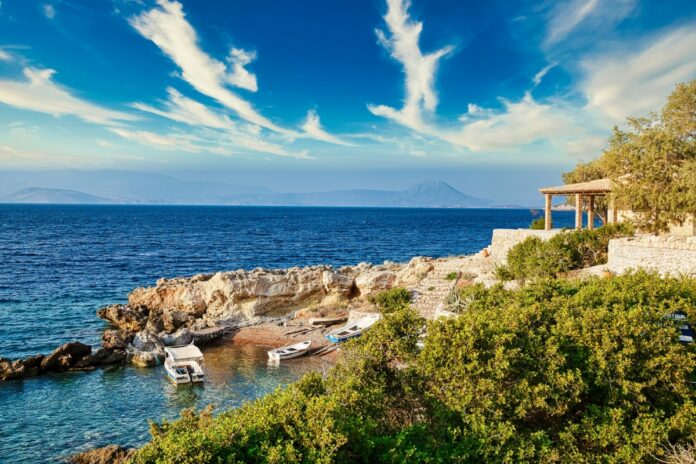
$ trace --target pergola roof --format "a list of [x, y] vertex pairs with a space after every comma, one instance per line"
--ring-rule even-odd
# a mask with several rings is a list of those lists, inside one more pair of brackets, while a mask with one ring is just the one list
[[538, 190], [543, 194], [555, 194], [560, 195], [583, 194], [606, 194], [612, 192], [612, 181], [608, 178], [605, 178], [591, 181], [543, 188]]

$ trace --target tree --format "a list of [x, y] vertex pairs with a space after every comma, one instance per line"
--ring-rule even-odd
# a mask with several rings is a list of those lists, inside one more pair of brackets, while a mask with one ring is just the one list
[[[575, 182], [610, 177], [614, 184], [613, 193], [619, 208], [635, 211], [635, 223], [640, 229], [657, 234], [668, 230], [672, 223], [681, 224], [696, 211], [695, 175], [696, 151], [696, 79], [687, 83], [679, 84], [669, 98], [661, 111], [642, 118], [628, 118], [626, 130], [615, 127], [608, 147], [599, 158], [589, 163], [581, 163], [574, 170], [564, 174], [564, 182]], [[602, 201], [601, 207], [606, 209], [606, 204]]]

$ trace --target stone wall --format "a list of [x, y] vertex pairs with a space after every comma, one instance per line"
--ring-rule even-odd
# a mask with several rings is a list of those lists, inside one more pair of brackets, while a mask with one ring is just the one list
[[506, 261], [508, 252], [513, 246], [529, 237], [534, 236], [541, 238], [543, 240], [547, 240], [561, 231], [563, 229], [543, 230], [521, 229], [494, 229], [490, 249], [491, 257], [496, 264], [501, 264]]
[[615, 273], [622, 273], [630, 269], [642, 268], [656, 271], [663, 275], [685, 275], [696, 277], [696, 237], [660, 236], [640, 236], [628, 238], [610, 240], [608, 266], [609, 270]]

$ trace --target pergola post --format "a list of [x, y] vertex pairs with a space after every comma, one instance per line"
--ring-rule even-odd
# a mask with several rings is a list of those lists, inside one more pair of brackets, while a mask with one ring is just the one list
[[608, 222], [610, 223], [614, 223], [614, 224], [618, 223], [618, 214], [617, 212], [615, 199], [613, 194], [609, 194], [609, 207]]
[[552, 200], [553, 194], [545, 194], [545, 230], [551, 230], [553, 225], [552, 220]]
[[588, 227], [590, 230], [594, 229], [594, 195], [590, 195], [589, 197], [588, 212]]
[[583, 195], [579, 193], [576, 193], [575, 196], [576, 209], [575, 222], [575, 229], [582, 229], [583, 225]]

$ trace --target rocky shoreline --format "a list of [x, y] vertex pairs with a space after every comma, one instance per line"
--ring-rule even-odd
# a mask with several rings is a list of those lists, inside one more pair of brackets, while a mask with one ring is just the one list
[[[96, 315], [110, 324], [102, 334], [101, 347], [95, 349], [78, 341], [66, 343], [45, 356], [41, 354], [15, 360], [0, 358], [0, 381], [17, 380], [50, 372], [89, 370], [108, 365], [129, 364], [140, 367], [150, 367], [161, 363], [164, 357], [164, 346], [192, 343], [202, 345], [230, 334], [238, 342], [266, 345], [278, 345], [292, 337], [287, 337], [287, 331], [274, 331], [273, 327], [295, 318], [301, 320], [311, 317], [360, 312], [369, 306], [367, 299], [371, 294], [398, 286], [413, 287], [432, 270], [434, 259], [417, 257], [406, 263], [385, 262], [379, 265], [365, 263], [337, 268], [325, 266], [294, 267], [286, 269], [267, 269], [241, 270], [158, 280], [155, 286], [135, 289], [128, 295], [128, 304], [114, 304], [99, 309]], [[250, 326], [260, 326], [252, 331], [242, 329]]]

